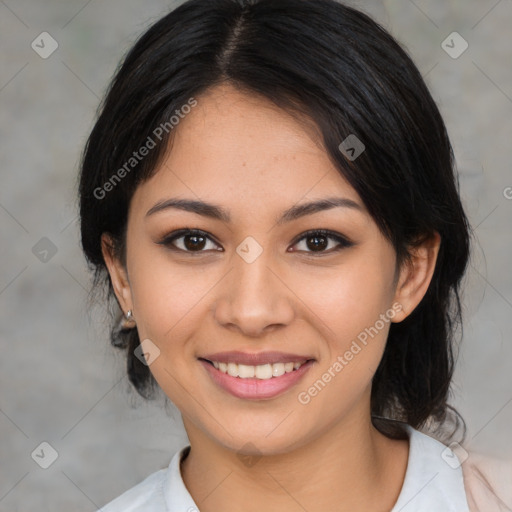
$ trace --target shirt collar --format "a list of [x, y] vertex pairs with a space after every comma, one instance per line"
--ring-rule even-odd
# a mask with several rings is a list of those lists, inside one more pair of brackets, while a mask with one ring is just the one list
[[180, 468], [181, 461], [188, 455], [190, 448], [190, 444], [184, 447], [173, 456], [169, 465], [169, 470], [168, 475], [164, 489], [164, 494], [167, 510], [173, 512], [199, 512], [199, 508], [192, 498], [184, 483], [181, 473]]
[[409, 425], [403, 424], [409, 436], [409, 451], [408, 464], [404, 481], [399, 497], [391, 512], [430, 512], [434, 510], [443, 510], [443, 512], [469, 512], [463, 478], [462, 468], [456, 454], [438, 440], [415, 429]]

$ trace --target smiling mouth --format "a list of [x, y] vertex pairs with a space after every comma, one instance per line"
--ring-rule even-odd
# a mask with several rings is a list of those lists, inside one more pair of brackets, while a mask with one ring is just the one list
[[259, 365], [247, 365], [230, 362], [228, 363], [217, 361], [212, 361], [200, 358], [210, 364], [219, 371], [232, 377], [236, 377], [242, 379], [253, 379], [268, 380], [274, 378], [280, 377], [285, 374], [293, 372], [297, 370], [304, 364], [311, 360], [296, 361], [281, 363], [271, 363]]

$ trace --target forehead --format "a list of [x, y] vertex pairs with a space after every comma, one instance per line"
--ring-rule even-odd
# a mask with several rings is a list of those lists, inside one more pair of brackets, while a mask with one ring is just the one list
[[338, 195], [361, 203], [358, 194], [339, 173], [320, 142], [319, 135], [311, 121], [302, 122], [264, 98], [243, 93], [226, 84], [210, 90], [205, 94], [196, 98], [197, 104], [179, 123], [174, 129], [172, 145], [165, 159], [151, 179], [139, 186], [132, 201], [145, 207], [149, 202], [161, 200], [170, 195], [192, 198], [210, 199], [217, 203], [230, 203], [234, 209], [249, 211], [269, 209], [283, 209], [285, 205], [297, 203], [302, 199]]

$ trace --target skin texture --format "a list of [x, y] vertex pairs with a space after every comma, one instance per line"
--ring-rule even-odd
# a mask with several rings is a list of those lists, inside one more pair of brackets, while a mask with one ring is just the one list
[[[396, 303], [402, 308], [391, 321], [401, 321], [414, 309], [424, 295], [432, 278], [440, 242], [437, 234], [414, 250], [412, 262], [395, 274], [396, 253], [367, 212], [356, 191], [339, 175], [312, 129], [264, 99], [222, 85], [197, 98], [198, 104], [175, 128], [173, 145], [155, 175], [137, 188], [129, 207], [126, 269], [112, 255], [108, 235], [103, 234], [103, 252], [121, 308], [133, 311], [141, 340], [150, 339], [161, 351], [149, 368], [163, 390], [181, 412], [192, 450], [181, 466], [184, 481], [201, 512], [245, 510], [322, 511], [389, 511], [398, 497], [407, 466], [408, 442], [388, 439], [372, 426], [370, 416], [371, 380], [382, 357], [390, 322], [307, 404], [299, 403], [298, 394], [308, 389], [347, 350], [360, 332], [371, 326]], [[208, 353], [232, 350], [256, 353], [274, 350], [302, 354], [316, 360], [303, 379], [288, 391], [272, 399], [250, 400], [237, 398], [218, 387], [197, 358]], [[172, 197], [199, 199], [222, 206], [233, 217], [229, 223], [170, 208], [146, 217], [146, 212], [158, 202]], [[275, 220], [286, 209], [296, 204], [332, 196], [348, 198], [360, 204], [361, 209], [333, 208], [278, 225]], [[167, 235], [180, 228], [198, 228], [212, 235], [203, 247], [185, 253], [157, 243]], [[308, 230], [331, 229], [355, 244], [332, 253], [338, 242], [329, 238], [324, 254], [299, 236]], [[248, 235], [254, 238], [264, 250], [256, 260], [248, 264], [235, 250]], [[241, 455], [256, 455], [251, 464], [243, 461]], [[185, 251], [183, 237], [173, 243]]]

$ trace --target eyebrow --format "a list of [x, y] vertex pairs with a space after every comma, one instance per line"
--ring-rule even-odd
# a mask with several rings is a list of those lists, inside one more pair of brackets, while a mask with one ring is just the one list
[[[174, 198], [161, 200], [146, 212], [146, 218], [156, 213], [171, 209], [177, 209], [193, 213], [227, 223], [231, 223], [231, 217], [228, 211], [220, 206], [198, 200], [194, 200]], [[328, 197], [322, 199], [296, 205], [292, 206], [281, 214], [276, 223], [279, 225], [308, 215], [338, 207], [349, 208], [358, 211], [363, 212], [363, 207], [359, 204], [351, 199], [338, 197]]]

